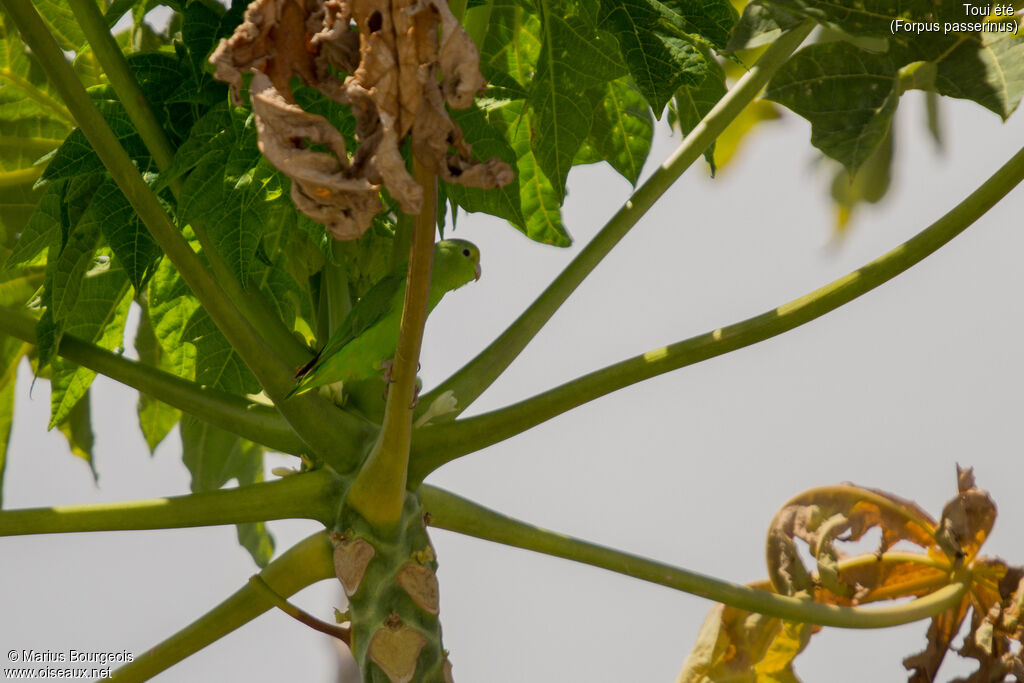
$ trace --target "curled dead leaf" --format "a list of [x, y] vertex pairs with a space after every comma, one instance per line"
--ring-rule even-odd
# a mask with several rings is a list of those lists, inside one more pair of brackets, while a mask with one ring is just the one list
[[[767, 547], [767, 556], [769, 575], [776, 590], [787, 595], [822, 584], [838, 596], [852, 597], [865, 587], [844, 583], [837, 572], [837, 563], [847, 555], [835, 545], [837, 541], [857, 541], [872, 528], [880, 528], [882, 536], [878, 554], [882, 554], [896, 543], [905, 540], [924, 548], [935, 547], [934, 532], [936, 524], [928, 514], [914, 503], [884, 492], [844, 484], [809, 490], [788, 501], [776, 514], [769, 528]], [[816, 575], [804, 568], [798, 553], [796, 539], [805, 541], [817, 563]]]
[[[349, 240], [359, 237], [382, 207], [378, 193], [384, 187], [404, 212], [418, 213], [423, 203], [422, 190], [408, 172], [399, 148], [409, 137], [417, 161], [446, 181], [489, 190], [513, 181], [512, 169], [496, 158], [482, 163], [472, 160], [470, 148], [445, 107], [467, 108], [487, 84], [479, 72], [479, 51], [447, 7], [445, 0], [257, 0], [248, 6], [242, 23], [230, 38], [221, 41], [210, 60], [216, 67], [215, 77], [230, 84], [235, 104], [240, 104], [244, 74], [253, 74], [250, 90], [262, 154], [292, 180], [292, 197], [298, 209], [327, 227], [336, 239]], [[353, 111], [359, 147], [350, 154], [340, 133], [324, 118], [304, 111], [295, 103], [290, 84], [293, 76]]]
[[975, 555], [993, 527], [996, 516], [996, 507], [994, 502], [986, 492], [976, 487], [972, 468], [962, 468], [957, 465], [958, 495], [947, 503], [943, 510], [937, 534], [938, 543], [948, 555], [961, 562], [969, 559]]
[[[774, 518], [767, 538], [770, 580], [752, 586], [834, 605], [853, 606], [869, 602], [927, 595], [956, 581], [967, 583], [967, 590], [957, 605], [931, 619], [925, 650], [904, 659], [911, 683], [932, 682], [969, 614], [971, 627], [958, 654], [978, 661], [978, 669], [959, 683], [1024, 682], [1024, 618], [1024, 567], [1010, 566], [1003, 561], [977, 555], [994, 524], [997, 509], [988, 494], [976, 487], [972, 470], [957, 467], [958, 493], [944, 508], [942, 519], [937, 523], [914, 503], [884, 492], [847, 485], [812, 489], [789, 500]], [[717, 604], [708, 617], [678, 679], [680, 683], [724, 681], [797, 680], [790, 663], [818, 629]], [[877, 552], [849, 557], [838, 548], [838, 542], [859, 540], [873, 526], [881, 529], [881, 544]], [[805, 541], [817, 565], [812, 570], [804, 566], [797, 549], [797, 540]], [[923, 553], [892, 549], [901, 540], [922, 547]]]

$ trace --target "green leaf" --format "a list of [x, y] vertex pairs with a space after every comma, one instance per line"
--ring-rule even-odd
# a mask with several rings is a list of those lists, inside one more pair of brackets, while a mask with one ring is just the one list
[[810, 121], [812, 126], [812, 144], [830, 157], [840, 162], [853, 174], [872, 153], [887, 133], [899, 96], [899, 86], [896, 69], [889, 55], [866, 53], [845, 41], [812, 45], [799, 51], [774, 75], [764, 96], [787, 107]]
[[[258, 566], [265, 567], [273, 556], [275, 545], [273, 538], [264, 522], [236, 524], [239, 543], [248, 551]], [[252, 485], [264, 481], [264, 467], [263, 448], [245, 440], [241, 448], [235, 475], [240, 486]]]
[[[181, 418], [181, 411], [151, 397], [144, 392], [140, 392], [137, 410], [141, 430], [152, 455], [158, 446]], [[174, 369], [168, 361], [168, 356], [161, 348], [156, 338], [148, 308], [144, 307], [135, 340], [135, 346], [141, 363], [173, 373]]]
[[50, 86], [43, 72], [28, 54], [16, 31], [8, 26], [6, 18], [0, 13], [0, 121], [9, 122], [37, 117], [58, 122], [66, 128], [70, 128], [73, 118]]
[[23, 266], [33, 261], [52, 244], [60, 241], [63, 209], [63, 200], [67, 185], [66, 181], [58, 181], [48, 185], [21, 233], [12, 253], [7, 260], [7, 267]]
[[[183, 459], [192, 476], [191, 487], [193, 492], [216, 490], [232, 479], [237, 479], [240, 486], [263, 481], [263, 449], [231, 433], [208, 424], [186, 414], [181, 419], [180, 430], [183, 446]], [[240, 544], [248, 550], [258, 566], [265, 566], [272, 556], [274, 547], [273, 540], [263, 523], [237, 524], [237, 531]]]
[[[81, 130], [76, 128], [68, 136], [54, 154], [42, 176], [44, 180], [50, 181], [90, 174], [105, 173], [105, 168]], [[148, 159], [148, 152], [110, 86], [97, 86], [90, 89], [89, 93], [100, 112], [121, 144], [133, 159]]]
[[532, 113], [520, 102], [512, 102], [499, 110], [512, 148], [516, 155], [516, 172], [520, 188], [521, 211], [526, 218], [525, 235], [536, 241], [557, 246], [568, 246], [572, 241], [562, 222], [561, 215], [561, 197], [538, 163], [534, 155], [529, 132], [534, 125]]
[[280, 257], [273, 265], [262, 267], [258, 275], [256, 285], [276, 314], [289, 330], [294, 329], [295, 322], [297, 315], [309, 320], [311, 313], [310, 302], [304, 291], [285, 268]]
[[183, 460], [192, 475], [191, 488], [193, 492], [217, 490], [235, 476], [236, 467], [242, 458], [242, 440], [236, 435], [208, 424], [191, 415], [185, 414], [180, 421], [180, 431], [183, 447]]
[[70, 449], [73, 455], [85, 461], [88, 465], [93, 476], [94, 482], [98, 482], [98, 475], [93, 458], [94, 436], [91, 424], [91, 405], [87, 392], [68, 414], [66, 419], [58, 426], [58, 430], [63, 434], [68, 441]]
[[590, 26], [578, 17], [562, 17], [544, 7], [541, 29], [542, 46], [532, 84], [529, 101], [534, 111], [531, 130], [531, 141], [534, 156], [560, 199], [564, 198], [566, 178], [576, 154], [591, 128], [593, 113], [586, 90], [621, 76], [625, 72], [613, 39]]
[[837, 210], [836, 232], [841, 237], [846, 229], [855, 210], [861, 203], [877, 203], [885, 196], [889, 188], [892, 172], [893, 150], [893, 127], [883, 141], [865, 161], [856, 174], [852, 176], [844, 169], [839, 169], [834, 178], [831, 188], [831, 196]]
[[[112, 351], [123, 348], [125, 323], [132, 298], [131, 285], [123, 269], [110, 265], [108, 256], [101, 256], [99, 265], [81, 281], [81, 292], [73, 309], [63, 323], [63, 333], [72, 335], [107, 350]], [[60, 358], [54, 358], [53, 363], [50, 428], [64, 422], [78, 402], [83, 398], [97, 373], [93, 371]]]
[[975, 34], [955, 34], [927, 41], [909, 43], [904, 50], [894, 50], [901, 66], [923, 59], [936, 65], [934, 83], [923, 89], [933, 91], [941, 95], [974, 101], [1005, 119], [1016, 110], [1024, 93], [1024, 38], [1008, 33], [989, 33]]
[[732, 51], [757, 48], [771, 43], [784, 32], [800, 24], [802, 18], [770, 4], [765, 0], [755, 0], [745, 6], [726, 46], [726, 50]]
[[186, 140], [177, 150], [170, 166], [161, 173], [158, 181], [154, 187], [154, 191], [159, 191], [168, 186], [170, 182], [180, 177], [203, 162], [214, 159], [218, 156], [228, 153], [234, 141], [234, 135], [231, 126], [231, 116], [226, 102], [222, 102], [205, 113], [192, 127]]
[[[891, 22], [896, 19], [931, 23], [937, 21], [968, 21], [963, 9], [965, 3], [961, 0], [859, 0], [855, 2], [842, 2], [838, 0], [768, 0], [771, 5], [797, 15], [810, 18], [825, 26], [851, 35], [870, 36], [889, 38], [899, 34], [893, 33]], [[940, 29], [926, 29], [925, 33], [909, 33], [910, 40], [927, 39]]]
[[112, 179], [108, 177], [96, 191], [91, 204], [82, 220], [83, 222], [88, 218], [98, 217], [100, 230], [103, 236], [127, 274], [132, 284], [140, 292], [162, 254], [161, 250], [126, 198]]
[[62, 49], [66, 51], [72, 51], [77, 50], [86, 42], [84, 34], [69, 5], [63, 0], [31, 0], [35, 6], [47, 27]]
[[43, 72], [27, 52], [16, 32], [8, 32], [4, 17], [0, 14], [0, 243], [9, 246], [16, 234], [22, 232], [43, 192], [32, 186], [43, 172], [43, 167], [36, 162], [58, 147], [71, 129], [72, 117], [51, 88]]
[[[965, 4], [975, 8], [992, 8], [993, 3], [964, 2], [948, 0], [867, 0], [851, 3], [832, 0], [772, 0], [773, 4], [795, 14], [809, 17], [826, 26], [853, 36], [867, 36], [886, 40], [890, 45], [889, 52], [896, 69], [921, 60], [936, 64], [937, 71], [933, 87], [938, 94], [972, 100], [1006, 118], [1016, 109], [1024, 92], [1024, 37], [1019, 35], [1019, 26], [1009, 17], [994, 17], [988, 31], [973, 30], [984, 17], [966, 13]], [[1012, 30], [998, 30], [1001, 26]]]
[[[202, 220], [215, 247], [244, 285], [252, 274], [253, 262], [266, 227], [281, 221], [294, 210], [285, 194], [280, 174], [258, 151], [253, 120], [249, 117], [237, 126], [236, 134], [241, 131], [241, 137], [235, 141], [226, 136], [215, 136], [211, 140], [217, 147], [218, 153], [205, 152], [183, 184], [179, 212], [184, 221]], [[189, 152], [189, 158], [194, 160], [198, 153]]]
[[[585, 144], [591, 156], [586, 157], [586, 164], [604, 160], [635, 186], [650, 150], [653, 133], [653, 117], [643, 96], [627, 76], [598, 87], [592, 95], [596, 102], [591, 130]], [[578, 154], [576, 163], [584, 163]]]
[[3, 502], [3, 477], [6, 465], [7, 450], [13, 421], [16, 382], [18, 367], [24, 354], [28, 351], [29, 346], [23, 342], [8, 336], [0, 337], [0, 509]]
[[[80, 292], [80, 283], [85, 274], [93, 266], [92, 258], [99, 239], [99, 230], [95, 220], [81, 221], [91, 203], [94, 189], [104, 176], [96, 174], [74, 177], [71, 181], [62, 184], [59, 230], [45, 229], [51, 242], [48, 246], [44, 282], [40, 303], [45, 309], [37, 324], [38, 365], [41, 369], [46, 367], [55, 355], [63, 333], [65, 318], [74, 305]], [[49, 213], [44, 222], [48, 222], [53, 215]]]
[[32, 267], [0, 271], [0, 306], [17, 309], [23, 307], [33, 296], [42, 283], [42, 269], [38, 267]]
[[[672, 111], [675, 124], [679, 127], [684, 137], [691, 132], [726, 93], [725, 74], [718, 62], [710, 55], [706, 55], [709, 67], [703, 80], [695, 86], [681, 86], [675, 97], [675, 106]], [[704, 156], [710, 168], [713, 177], [716, 169], [714, 154], [715, 146], [713, 142], [704, 152]]]
[[539, 18], [518, 2], [496, 0], [493, 5], [487, 33], [481, 53], [481, 71], [489, 83], [512, 93], [501, 93], [510, 99], [525, 98], [529, 92], [541, 49], [541, 24]]
[[[165, 130], [189, 129], [193, 121], [191, 105], [181, 104], [172, 106], [165, 101], [172, 92], [184, 82], [192, 82], [187, 69], [175, 56], [165, 53], [148, 53], [129, 56], [128, 63], [148, 104]], [[89, 95], [122, 145], [142, 171], [154, 170], [149, 153], [112, 88], [108, 85], [99, 85], [88, 89]], [[42, 176], [45, 181], [105, 171], [103, 164], [80, 129], [75, 129], [54, 154]]]
[[[518, 158], [506, 139], [506, 128], [501, 113], [493, 108], [484, 111], [474, 106], [466, 110], [454, 111], [452, 117], [460, 127], [475, 156], [480, 159], [499, 158], [515, 168]], [[512, 183], [500, 188], [485, 190], [454, 184], [443, 184], [449, 200], [469, 212], [483, 212], [506, 220], [522, 231], [526, 232], [526, 220], [521, 209], [520, 182], [517, 174]]]
[[149, 282], [147, 293], [147, 310], [152, 322], [155, 336], [162, 350], [161, 358], [162, 366], [174, 375], [190, 380], [195, 377], [196, 359], [196, 349], [186, 335], [188, 322], [199, 307], [198, 302], [169, 259], [162, 259]]
[[194, 345], [196, 350], [196, 380], [199, 384], [206, 385], [241, 395], [258, 393], [261, 389], [254, 376], [229, 343], [203, 308], [197, 308], [190, 318], [183, 333], [185, 339]]
[[199, 82], [204, 73], [208, 57], [215, 45], [220, 34], [221, 19], [224, 14], [224, 8], [216, 2], [208, 2], [192, 1], [182, 11], [182, 40], [188, 52], [194, 79]]
[[708, 65], [700, 49], [709, 45], [723, 50], [738, 16], [728, 0], [710, 0], [704, 3], [693, 0], [602, 0], [602, 24], [618, 38], [622, 54], [637, 85], [659, 117], [670, 97], [683, 85], [696, 86], [703, 80]]
[[104, 14], [108, 28], [112, 28], [126, 12], [133, 9], [138, 5], [145, 5], [148, 0], [113, 0], [107, 9]]
[[[468, 210], [488, 212], [506, 219], [533, 240], [566, 247], [571, 241], [561, 221], [560, 209], [562, 196], [538, 165], [530, 136], [536, 128], [533, 113], [521, 98], [531, 91], [541, 49], [542, 22], [527, 8], [515, 2], [503, 3], [499, 0], [493, 7], [481, 57], [481, 69], [490, 83], [499, 83], [499, 92], [513, 98], [509, 100], [478, 102], [487, 118], [483, 122], [473, 109], [456, 116], [461, 124], [464, 120], [467, 138], [475, 147], [475, 153], [483, 158], [485, 149], [491, 155], [514, 160], [519, 196], [512, 195], [513, 189], [486, 192], [486, 196], [452, 186], [445, 186], [450, 197]], [[513, 154], [504, 149], [503, 139]]]
[[[93, 266], [93, 255], [99, 244], [103, 217], [99, 209], [93, 210], [94, 204], [90, 203], [89, 207], [72, 229], [66, 243], [56, 257], [52, 277], [46, 285], [51, 295], [48, 304], [55, 321], [64, 320], [72, 311], [82, 290], [81, 283], [86, 274]], [[51, 254], [50, 259], [55, 259]]]

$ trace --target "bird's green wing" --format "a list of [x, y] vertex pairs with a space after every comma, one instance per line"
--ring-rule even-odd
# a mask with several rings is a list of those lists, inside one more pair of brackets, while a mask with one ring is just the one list
[[394, 310], [397, 296], [408, 276], [403, 272], [389, 274], [375, 284], [352, 308], [319, 354], [319, 358], [326, 358], [338, 352], [354, 339], [358, 337], [384, 317]]

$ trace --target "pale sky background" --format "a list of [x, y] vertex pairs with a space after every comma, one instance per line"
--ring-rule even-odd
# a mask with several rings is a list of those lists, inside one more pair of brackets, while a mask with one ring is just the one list
[[[441, 469], [427, 481], [527, 521], [739, 583], [763, 578], [766, 527], [779, 505], [806, 488], [848, 480], [915, 500], [936, 517], [955, 490], [954, 463], [975, 466], [979, 485], [992, 493], [1001, 514], [984, 552], [1024, 564], [1022, 344], [1024, 331], [1021, 211], [1024, 189], [1019, 188], [965, 234], [896, 280], [815, 322], [772, 340], [630, 387]], [[857, 268], [918, 232], [973, 190], [1024, 143], [1024, 114], [1006, 123], [972, 103], [943, 100], [946, 151], [939, 154], [923, 129], [923, 98], [912, 92], [903, 98], [897, 117], [897, 167], [890, 200], [862, 210], [846, 242], [834, 245], [827, 173], [816, 167], [807, 123], [793, 115], [765, 126], [715, 180], [693, 167], [580, 288], [472, 412], [497, 408], [604, 365], [771, 309]], [[431, 535], [439, 555], [444, 638], [460, 682], [674, 681], [711, 602], [583, 565], [434, 530]], [[256, 569], [230, 527], [202, 529], [0, 538], [0, 658], [10, 649], [145, 651], [241, 587]], [[137, 425], [134, 391], [100, 378], [92, 387], [99, 489], [56, 431], [46, 434], [50, 387], [39, 381], [31, 393], [28, 367], [18, 376], [17, 413], [4, 488], [8, 508], [147, 498], [188, 493], [189, 478], [175, 434], [150, 459]], [[495, 218], [462, 215], [456, 235], [479, 243], [484, 278], [447, 298], [430, 319], [421, 372], [428, 389], [460, 366], [502, 330], [569, 261], [631, 192], [628, 183], [603, 165], [574, 169], [563, 216], [577, 243], [566, 251], [537, 245]], [[270, 612], [156, 678], [160, 681], [332, 681], [339, 662], [328, 640], [279, 612]], [[901, 659], [924, 646], [925, 621], [891, 630], [819, 632], [795, 667], [804, 682], [905, 681]], [[294, 601], [328, 621], [339, 598], [339, 585], [330, 580], [305, 590]], [[317, 529], [313, 522], [271, 523], [280, 551]], [[678, 144], [661, 126], [644, 177]], [[940, 681], [971, 669], [945, 666]], [[273, 457], [267, 467], [291, 464], [292, 458]]]

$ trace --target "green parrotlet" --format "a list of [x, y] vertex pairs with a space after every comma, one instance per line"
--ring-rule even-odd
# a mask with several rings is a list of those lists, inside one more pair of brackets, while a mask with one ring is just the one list
[[[407, 278], [407, 266], [403, 265], [376, 283], [353, 307], [327, 343], [311, 361], [297, 371], [298, 382], [286, 398], [293, 396], [323, 385], [354, 382], [372, 378], [394, 356], [397, 346]], [[436, 243], [434, 247], [432, 275], [428, 299], [428, 315], [447, 292], [457, 289], [480, 276], [480, 252], [475, 245], [465, 240], [449, 239]]]

